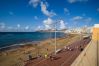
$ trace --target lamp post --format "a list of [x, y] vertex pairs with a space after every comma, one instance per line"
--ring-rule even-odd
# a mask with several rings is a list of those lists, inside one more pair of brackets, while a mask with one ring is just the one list
[[56, 36], [56, 24], [58, 23], [55, 23], [55, 54], [56, 56], [56, 52], [57, 48], [56, 49], [57, 44], [56, 39], [57, 41]]
[[57, 28], [57, 23], [61, 21], [55, 21], [54, 25], [55, 29], [55, 54], [56, 56], [57, 46], [57, 32], [56, 34]]

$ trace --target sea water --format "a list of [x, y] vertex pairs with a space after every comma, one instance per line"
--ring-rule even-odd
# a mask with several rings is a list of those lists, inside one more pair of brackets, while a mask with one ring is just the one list
[[[55, 32], [0, 32], [0, 48], [10, 46], [16, 44], [25, 43], [26, 42], [39, 41], [45, 40], [50, 38], [54, 38], [55, 36]], [[63, 37], [65, 34], [60, 32], [57, 32], [56, 35], [57, 38]]]

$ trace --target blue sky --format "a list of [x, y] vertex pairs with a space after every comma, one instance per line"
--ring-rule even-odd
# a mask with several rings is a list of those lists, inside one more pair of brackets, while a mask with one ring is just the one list
[[81, 27], [86, 25], [88, 26], [92, 26], [97, 23], [99, 23], [99, 0], [0, 0], [0, 31], [14, 31], [18, 30], [21, 31], [33, 31], [37, 29], [52, 29], [52, 26], [51, 25], [57, 20], [61, 21], [60, 22], [59, 27], [57, 28], [62, 29], [69, 27], [73, 27], [75, 25], [77, 27]]

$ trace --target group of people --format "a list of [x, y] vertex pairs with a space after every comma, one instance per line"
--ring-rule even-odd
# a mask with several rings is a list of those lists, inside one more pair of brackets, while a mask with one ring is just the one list
[[[71, 51], [73, 51], [75, 48], [81, 51], [83, 51], [83, 47], [81, 45], [76, 47], [64, 46], [64, 50]], [[46, 58], [50, 58], [51, 60], [55, 59], [55, 56], [51, 55], [48, 55], [47, 53], [43, 56], [46, 60]], [[33, 58], [31, 54], [28, 55], [29, 60], [32, 60]], [[59, 49], [55, 52], [57, 53], [61, 53], [59, 52], [63, 51], [63, 49]], [[40, 55], [38, 55], [36, 58], [43, 57]], [[48, 49], [47, 50], [48, 52]]]
[[79, 49], [77, 50], [83, 51], [83, 47], [81, 45], [79, 46], [73, 47], [65, 46], [64, 49], [68, 51], [73, 51], [75, 49]]

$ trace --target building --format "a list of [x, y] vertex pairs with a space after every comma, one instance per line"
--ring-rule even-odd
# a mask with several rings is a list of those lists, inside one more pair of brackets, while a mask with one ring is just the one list
[[99, 40], [99, 24], [95, 24], [93, 28], [93, 32], [92, 39], [96, 41], [97, 40]]

